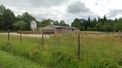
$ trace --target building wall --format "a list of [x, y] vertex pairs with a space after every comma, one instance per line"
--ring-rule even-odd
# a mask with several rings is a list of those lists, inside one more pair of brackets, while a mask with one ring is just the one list
[[76, 34], [81, 30], [71, 29], [66, 29], [65, 28], [64, 33], [69, 34]]
[[38, 33], [41, 34], [42, 32], [42, 28], [38, 28]]
[[45, 28], [40, 27], [37, 29], [33, 29], [33, 33], [40, 33], [40, 35], [43, 31], [44, 32], [48, 34], [75, 34], [79, 32], [80, 30], [79, 29], [67, 28], [52, 28], [54, 27], [47, 25], [49, 26], [43, 27]]
[[64, 30], [62, 29], [55, 29], [55, 33], [58, 34], [60, 34], [64, 32]]
[[45, 34], [55, 34], [55, 29], [42, 29], [42, 32]]
[[61, 29], [56, 29], [56, 34], [76, 34], [81, 30], [75, 29], [67, 29], [63, 28]]

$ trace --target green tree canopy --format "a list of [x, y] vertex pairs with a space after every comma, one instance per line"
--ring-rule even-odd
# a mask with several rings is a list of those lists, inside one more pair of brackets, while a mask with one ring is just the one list
[[13, 25], [18, 28], [21, 29], [25, 29], [26, 23], [23, 21], [19, 21], [13, 24]]
[[21, 15], [23, 16], [18, 16], [19, 19], [24, 21], [26, 24], [25, 28], [26, 30], [30, 30], [30, 27], [31, 21], [35, 20], [36, 22], [36, 19], [31, 15], [27, 12], [26, 12]]
[[12, 30], [13, 29], [13, 25], [12, 25], [15, 21], [15, 16], [13, 12], [9, 9], [6, 9], [2, 4], [0, 7], [0, 29], [5, 29], [3, 30], [8, 29]]
[[120, 18], [114, 25], [114, 30], [117, 31], [122, 31], [122, 18]]

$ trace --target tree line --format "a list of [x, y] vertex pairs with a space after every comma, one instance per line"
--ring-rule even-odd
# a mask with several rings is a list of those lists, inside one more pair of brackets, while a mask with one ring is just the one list
[[[37, 23], [37, 27], [44, 27], [50, 24], [52, 24], [62, 26], [68, 26], [70, 25], [66, 24], [64, 20], [59, 21], [55, 20], [55, 21], [51, 19], [44, 19], [40, 21], [36, 20], [36, 18], [32, 16], [32, 15], [27, 12], [22, 13], [22, 15], [15, 16], [14, 12], [2, 5], [0, 5], [0, 30], [6, 30], [8, 29], [13, 31], [22, 29], [25, 30], [29, 30], [31, 29], [30, 26], [31, 21], [35, 20]], [[89, 16], [87, 20], [83, 19], [81, 19], [75, 18], [73, 22], [72, 21], [71, 26], [77, 27], [80, 28], [81, 31], [122, 31], [122, 18], [118, 18], [117, 20], [117, 18], [113, 20], [111, 19], [107, 19], [105, 15], [103, 18], [97, 17], [99, 18], [90, 19], [90, 18]]]
[[83, 19], [79, 19], [77, 18], [72, 22], [71, 26], [77, 27], [81, 29], [79, 30], [86, 31], [102, 31], [113, 32], [114, 31], [115, 32], [122, 31], [122, 18], [118, 18], [117, 20], [117, 18], [114, 20], [105, 18], [107, 17], [105, 16], [102, 18], [98, 17], [97, 20], [95, 17], [92, 21], [89, 16], [87, 20]]
[[37, 26], [39, 27], [43, 27], [52, 23], [56, 25], [66, 26], [70, 26], [67, 24], [66, 24], [64, 20], [62, 20], [58, 22], [57, 20], [55, 21], [54, 21], [51, 19], [44, 19], [40, 21], [36, 20], [36, 18], [32, 16], [32, 15], [27, 12], [22, 13], [22, 15], [15, 16], [14, 12], [2, 5], [0, 5], [0, 30], [7, 30], [8, 29], [13, 31], [21, 29], [26, 30], [30, 30], [31, 29], [30, 26], [31, 28], [30, 24], [32, 20], [33, 22], [33, 20], [37, 22]]

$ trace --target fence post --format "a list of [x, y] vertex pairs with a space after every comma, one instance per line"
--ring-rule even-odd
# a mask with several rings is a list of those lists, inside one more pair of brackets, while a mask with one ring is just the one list
[[80, 60], [80, 31], [78, 34], [78, 60]]
[[42, 31], [42, 49], [44, 49], [44, 35]]
[[22, 45], [22, 39], [21, 30], [20, 32], [20, 39]]
[[10, 41], [10, 38], [9, 29], [7, 30], [8, 34], [8, 41]]

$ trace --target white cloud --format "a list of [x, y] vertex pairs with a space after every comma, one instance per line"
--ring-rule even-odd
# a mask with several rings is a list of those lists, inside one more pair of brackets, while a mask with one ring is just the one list
[[[63, 19], [64, 20], [68, 23], [71, 24], [72, 21], [76, 18], [82, 18], [87, 19], [89, 15], [91, 18], [95, 17], [107, 15], [109, 17], [113, 15], [112, 19], [113, 18], [117, 17], [121, 17], [122, 15], [121, 13], [117, 13], [117, 11], [112, 12], [111, 10], [122, 10], [122, 3], [121, 5], [122, 1], [122, 0], [0, 0], [0, 5], [3, 5], [12, 10], [17, 15], [27, 11], [28, 12], [39, 20], [47, 18], [49, 18], [60, 21], [61, 20]], [[112, 14], [117, 14], [115, 15]]]
[[122, 10], [118, 10], [114, 9], [112, 10], [110, 10], [109, 14], [108, 12], [108, 17], [111, 18], [111, 17], [115, 17], [120, 14], [121, 15], [122, 14]]
[[85, 4], [80, 2], [80, 1], [77, 2], [72, 4], [68, 6], [68, 10], [66, 10], [70, 13], [76, 14], [79, 13], [84, 12], [82, 13], [86, 12], [89, 12], [89, 10], [85, 5]]

